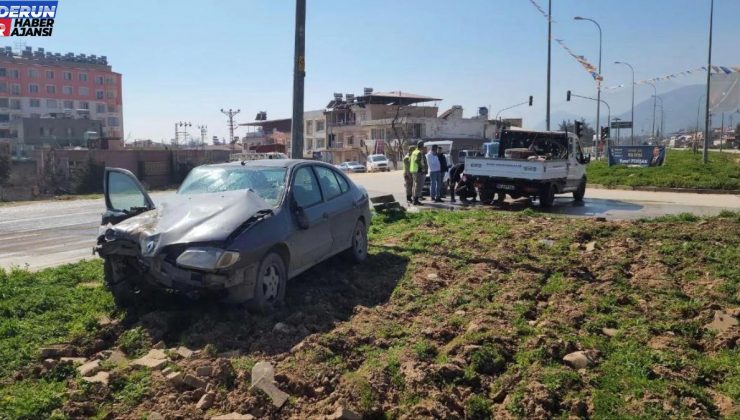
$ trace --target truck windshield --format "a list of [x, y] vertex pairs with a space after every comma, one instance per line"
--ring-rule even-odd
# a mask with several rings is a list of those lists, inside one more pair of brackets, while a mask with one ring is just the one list
[[202, 194], [251, 189], [272, 205], [276, 205], [284, 190], [286, 169], [275, 167], [246, 167], [242, 166], [228, 167], [204, 167], [194, 168], [185, 179], [177, 193], [182, 194]]

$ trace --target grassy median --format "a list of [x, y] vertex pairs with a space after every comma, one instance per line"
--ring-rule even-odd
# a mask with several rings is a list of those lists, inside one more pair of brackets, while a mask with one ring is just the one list
[[591, 162], [586, 169], [589, 183], [615, 187], [619, 186], [705, 189], [728, 190], [740, 190], [740, 154], [730, 153], [710, 152], [708, 165], [703, 165], [701, 152], [695, 154], [689, 150], [674, 150], [668, 149], [666, 163], [660, 167], [648, 167], [608, 166], [605, 161]]
[[[367, 263], [357, 266], [334, 257], [289, 283], [285, 309], [263, 317], [208, 302], [192, 303], [168, 299], [130, 314], [117, 327], [101, 326], [99, 316], [122, 317], [101, 285], [101, 263], [87, 262], [34, 273], [18, 270], [0, 274], [0, 418], [95, 417], [143, 418], [154, 412], [185, 418], [200, 418], [237, 411], [261, 417], [315, 417], [333, 413], [338, 405], [372, 418], [409, 418], [580, 417], [735, 417], [740, 399], [740, 329], [711, 326], [718, 310], [725, 319], [737, 319], [740, 305], [740, 212], [706, 218], [685, 215], [633, 222], [612, 222], [483, 211], [377, 216], [371, 227], [371, 252]], [[194, 373], [197, 366], [208, 365], [225, 374], [214, 378], [216, 403], [208, 411], [195, 408], [200, 394], [172, 387], [159, 371], [102, 361], [112, 380], [107, 387], [89, 386], [66, 364], [46, 369], [36, 353], [42, 345], [68, 342], [79, 356], [90, 357], [100, 349], [121, 349], [131, 358], [142, 354], [161, 339], [167, 347], [183, 346], [204, 351], [190, 360], [171, 358], [170, 369]], [[291, 396], [279, 411], [265, 395], [250, 389], [249, 371], [261, 359], [275, 365], [277, 386]], [[575, 369], [563, 360], [580, 351], [588, 356], [584, 369]]]

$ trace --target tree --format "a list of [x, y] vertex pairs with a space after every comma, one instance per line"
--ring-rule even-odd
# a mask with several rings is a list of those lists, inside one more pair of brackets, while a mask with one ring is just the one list
[[399, 118], [402, 106], [400, 103], [397, 107], [394, 117], [391, 123], [391, 127], [394, 133], [394, 139], [389, 142], [389, 146], [391, 150], [390, 157], [393, 164], [394, 168], [398, 168], [398, 161], [402, 160], [405, 153], [405, 147], [407, 147], [407, 137], [406, 130], [402, 127], [398, 127]]
[[4, 185], [8, 180], [10, 176], [11, 166], [11, 160], [9, 155], [0, 154], [0, 186]]
[[76, 194], [83, 194], [100, 193], [103, 189], [103, 180], [105, 167], [95, 162], [91, 156], [90, 156], [84, 167], [79, 172], [75, 174], [73, 182], [73, 189]]

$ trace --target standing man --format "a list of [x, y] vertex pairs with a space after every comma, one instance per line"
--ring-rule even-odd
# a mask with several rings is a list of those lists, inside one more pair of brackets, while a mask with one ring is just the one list
[[441, 202], [441, 196], [444, 195], [446, 185], [444, 181], [444, 176], [450, 168], [449, 168], [444, 151], [443, 152], [442, 147], [438, 147], [437, 154], [440, 164], [439, 196]]
[[411, 155], [416, 150], [416, 146], [410, 146], [406, 154], [403, 158], [403, 166], [404, 170], [403, 175], [404, 179], [404, 183], [407, 201], [408, 204], [411, 204], [413, 200], [412, 196], [413, 194], [413, 177], [410, 171]]
[[438, 147], [437, 145], [433, 145], [429, 153], [426, 154], [426, 159], [428, 167], [430, 179], [430, 198], [435, 202], [441, 202], [440, 196], [441, 172], [440, 162], [437, 155]]
[[427, 174], [427, 166], [424, 154], [425, 151], [422, 140], [417, 143], [417, 148], [411, 153], [410, 158], [409, 170], [412, 176], [413, 184], [413, 205], [421, 205], [420, 200], [422, 193], [426, 172]]

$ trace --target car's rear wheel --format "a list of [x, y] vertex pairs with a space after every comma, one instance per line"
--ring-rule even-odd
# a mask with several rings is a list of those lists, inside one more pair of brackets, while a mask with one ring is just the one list
[[577, 190], [573, 192], [573, 196], [575, 201], [579, 202], [583, 201], [585, 195], [586, 185], [586, 177], [582, 178], [580, 182]]
[[555, 186], [552, 184], [545, 184], [540, 187], [540, 191], [539, 198], [540, 207], [545, 208], [549, 208], [553, 205], [555, 197]]
[[250, 305], [251, 309], [261, 312], [269, 312], [282, 305], [284, 300], [287, 281], [287, 269], [283, 258], [278, 254], [274, 252], [269, 252], [262, 260], [258, 269], [254, 297]]
[[352, 234], [352, 242], [350, 247], [345, 254], [350, 260], [356, 263], [361, 263], [367, 259], [368, 245], [367, 228], [365, 224], [362, 220], [358, 220]]

